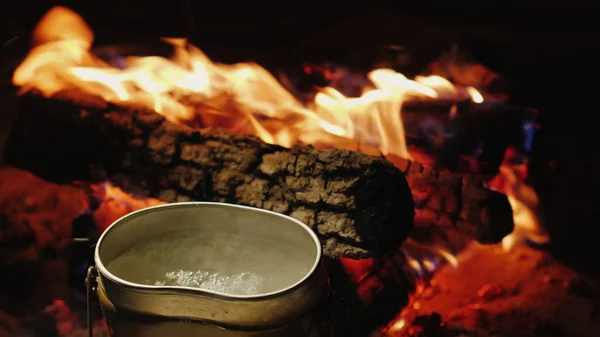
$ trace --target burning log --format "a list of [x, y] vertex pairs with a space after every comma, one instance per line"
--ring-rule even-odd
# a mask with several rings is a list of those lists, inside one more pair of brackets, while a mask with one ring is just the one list
[[[408, 94], [442, 99], [457, 90], [452, 83], [440, 77], [419, 77], [413, 81], [390, 69], [377, 69], [366, 75], [378, 90], [370, 90], [359, 98], [347, 97], [332, 87], [316, 94], [313, 104], [302, 104], [265, 69], [255, 64], [224, 65], [212, 62], [196, 47], [180, 39], [164, 39], [173, 49], [173, 58], [127, 58], [126, 70], [92, 53], [93, 33], [80, 16], [65, 7], [55, 7], [41, 19], [34, 32], [35, 46], [13, 74], [13, 83], [24, 91], [36, 91], [48, 98], [60, 93], [67, 102], [84, 100], [83, 104], [59, 103], [28, 96], [20, 118], [22, 126], [29, 117], [39, 118], [34, 127], [23, 127], [12, 139], [8, 161], [43, 175], [52, 169], [63, 172], [65, 178], [72, 179], [77, 171], [89, 172], [89, 165], [94, 165], [96, 178], [112, 180], [130, 192], [136, 190], [166, 201], [189, 200], [216, 200], [261, 207], [293, 215], [311, 226], [320, 234], [329, 256], [363, 257], [388, 252], [407, 236], [414, 211], [403, 176], [383, 159], [341, 150], [317, 150], [303, 145], [288, 149], [263, 143], [254, 138], [221, 131], [197, 131], [200, 125], [256, 134], [267, 142], [290, 146], [294, 144], [319, 144], [347, 148], [333, 139], [369, 144], [383, 153], [409, 157], [402, 119], [398, 111]], [[513, 229], [507, 199], [485, 190], [478, 179], [451, 177], [449, 187], [436, 171], [431, 177], [405, 162], [398, 165], [414, 176], [416, 198], [432, 204], [426, 209], [448, 213], [452, 225], [483, 242], [496, 242]], [[464, 92], [475, 102], [483, 102], [481, 94], [473, 87]], [[428, 195], [427, 189], [434, 189], [437, 198]], [[76, 51], [68, 46], [76, 40]], [[71, 57], [75, 52], [86, 57]], [[45, 112], [30, 115], [31, 110]], [[421, 182], [429, 185], [423, 191]]]
[[446, 168], [453, 172], [481, 175], [488, 179], [497, 174], [507, 148], [510, 146], [524, 152], [528, 151], [531, 145], [531, 136], [534, 130], [537, 114], [535, 110], [509, 106], [505, 103], [491, 102], [474, 103], [470, 101], [450, 102], [432, 100], [408, 101], [403, 106], [402, 117], [409, 146], [412, 154], [419, 161], [438, 168]]
[[388, 252], [402, 242], [410, 230], [415, 206], [419, 217], [449, 233], [445, 239], [452, 247], [456, 235], [486, 243], [498, 242], [513, 230], [512, 212], [505, 196], [486, 189], [480, 179], [434, 170], [400, 158], [388, 158], [405, 173], [406, 179], [385, 159], [343, 150], [320, 150], [306, 146], [297, 146], [291, 149], [266, 144], [256, 138], [220, 130], [199, 131], [167, 121], [157, 113], [142, 109], [116, 108], [99, 99], [72, 92], [61, 99], [46, 99], [31, 94], [22, 98], [20, 112], [6, 150], [7, 162], [52, 180], [90, 179], [90, 170], [97, 179], [109, 179], [128, 192], [158, 198], [164, 201], [208, 200], [250, 205], [288, 214], [305, 222], [321, 236], [327, 256], [363, 258]]
[[[504, 82], [500, 75], [473, 60], [471, 56], [455, 46], [436, 61], [430, 64], [425, 72], [414, 78], [417, 83], [436, 83], [436, 97], [408, 94], [402, 102], [401, 115], [408, 150], [420, 162], [438, 168], [446, 168], [454, 172], [485, 175], [487, 179], [496, 175], [508, 146], [528, 152], [531, 143], [531, 136], [534, 131], [537, 112], [532, 109], [511, 106], [505, 103], [506, 97], [490, 93], [499, 82]], [[321, 90], [332, 87], [349, 97], [360, 97], [365, 87], [372, 85], [372, 81], [346, 67], [336, 64], [314, 65], [306, 63], [301, 71], [280, 76], [287, 89], [299, 97], [305, 95], [312, 98], [315, 86]], [[404, 48], [397, 46], [389, 46], [388, 51], [392, 59], [378, 64], [374, 68], [397, 68], [395, 62], [399, 61], [403, 62], [410, 56]], [[360, 144], [354, 146], [360, 149]]]
[[405, 173], [412, 192], [416, 210], [415, 227], [411, 235], [416, 240], [429, 242], [439, 240], [435, 243], [441, 244], [455, 251], [462, 250], [467, 243], [475, 239], [481, 243], [496, 243], [513, 231], [512, 209], [508, 203], [505, 195], [487, 189], [483, 181], [476, 176], [455, 174], [445, 170], [439, 170], [400, 158], [388, 156], [391, 161]]
[[[105, 106], [104, 110], [98, 109], [101, 105], [86, 104], [90, 109], [82, 111], [79, 105], [29, 96], [24, 99], [20, 117], [26, 118], [18, 122], [6, 150], [6, 160], [46, 178], [61, 179], [85, 178], [91, 164], [96, 178], [111, 180], [126, 191], [140, 193], [147, 197], [156, 197], [167, 202], [193, 200], [219, 201], [249, 205], [288, 214], [305, 222], [318, 233], [323, 243], [326, 254], [331, 257], [343, 256], [357, 258], [383, 253], [400, 244], [411, 230], [414, 211], [410, 190], [401, 172], [383, 159], [348, 151], [332, 150], [324, 151], [305, 146], [288, 149], [266, 144], [256, 138], [217, 130], [199, 131], [170, 123], [154, 112], [117, 109]], [[31, 113], [39, 115], [41, 119], [32, 124], [25, 121]]]

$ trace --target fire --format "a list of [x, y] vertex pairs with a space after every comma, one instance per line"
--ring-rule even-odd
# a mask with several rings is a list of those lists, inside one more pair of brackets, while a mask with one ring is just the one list
[[[452, 100], [469, 99], [476, 104], [484, 102], [484, 95], [473, 87], [459, 87], [440, 76], [417, 76], [412, 80], [391, 69], [376, 69], [367, 74], [368, 83], [361, 85], [362, 93], [356, 97], [350, 97], [333, 87], [323, 88], [308, 100], [302, 100], [288, 90], [267, 70], [253, 62], [228, 65], [213, 62], [198, 48], [181, 39], [163, 39], [173, 47], [173, 56], [169, 58], [154, 56], [125, 58], [116, 66], [94, 54], [92, 50], [94, 34], [79, 15], [64, 7], [54, 7], [41, 19], [34, 32], [34, 46], [14, 73], [12, 82], [24, 92], [35, 90], [48, 98], [64, 90], [78, 89], [118, 105], [139, 105], [153, 109], [170, 121], [196, 127], [220, 127], [256, 135], [266, 142], [287, 147], [300, 143], [359, 150], [376, 148], [381, 154], [413, 159], [406, 142], [401, 110], [404, 102], [415, 99], [437, 99]], [[509, 167], [503, 167], [501, 174], [505, 179], [504, 190], [515, 210], [515, 222], [520, 224], [517, 231], [508, 240], [529, 235], [540, 228], [534, 209], [537, 202], [534, 191], [512, 175]], [[519, 212], [519, 208], [531, 210]]]
[[542, 223], [539, 199], [534, 189], [526, 183], [528, 172], [526, 158], [522, 158], [517, 151], [510, 148], [506, 152], [503, 164], [501, 165], [499, 174], [490, 182], [490, 187], [507, 195], [507, 197], [513, 211], [513, 219], [515, 226], [514, 231], [503, 239], [502, 246], [506, 251], [510, 250], [517, 245], [527, 240], [534, 242], [538, 244], [543, 244], [549, 242], [549, 237]]
[[[413, 81], [390, 69], [377, 69], [367, 75], [372, 84], [360, 97], [347, 97], [333, 88], [326, 88], [316, 94], [312, 102], [302, 102], [282, 86], [273, 75], [257, 64], [245, 63], [226, 65], [213, 62], [197, 48], [180, 39], [164, 39], [174, 47], [174, 55], [169, 59], [154, 56], [125, 58], [123, 68], [114, 67], [92, 53], [93, 33], [80, 16], [64, 7], [55, 7], [43, 17], [34, 32], [35, 46], [14, 74], [13, 82], [24, 91], [35, 89], [47, 96], [72, 88], [77, 88], [116, 104], [139, 104], [150, 107], [173, 122], [205, 126], [197, 121], [212, 120], [211, 126], [225, 124], [256, 135], [266, 142], [289, 146], [295, 143], [320, 144], [367, 144], [377, 148], [385, 155], [392, 153], [410, 159], [405, 139], [400, 112], [404, 101], [413, 97], [447, 98], [460, 94], [473, 97], [474, 101], [482, 101], [482, 95], [473, 88], [460, 90], [440, 76], [417, 77]], [[183, 102], [187, 100], [201, 103], [202, 109]]]

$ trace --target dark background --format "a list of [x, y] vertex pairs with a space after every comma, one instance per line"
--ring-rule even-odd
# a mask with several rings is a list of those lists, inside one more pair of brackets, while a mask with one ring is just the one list
[[[391, 43], [411, 47], [417, 62], [427, 63], [456, 41], [469, 46], [480, 61], [508, 77], [513, 85], [512, 99], [514, 103], [539, 108], [541, 128], [536, 136], [531, 167], [533, 182], [545, 206], [549, 229], [553, 237], [553, 250], [572, 264], [589, 269], [599, 264], [595, 262], [596, 246], [600, 245], [600, 178], [599, 127], [596, 121], [599, 111], [597, 102], [600, 22], [596, 6], [579, 1], [503, 1], [500, 5], [487, 1], [400, 1], [394, 6], [385, 3], [367, 2], [301, 2], [281, 4], [274, 2], [214, 2], [176, 0], [152, 2], [137, 1], [62, 1], [84, 16], [95, 32], [97, 44], [133, 41], [155, 40], [160, 36], [187, 36], [212, 58], [224, 62], [254, 60], [266, 66], [293, 66], [305, 61], [333, 61], [353, 65], [366, 64], [379, 48]], [[26, 50], [31, 28], [46, 10], [60, 2], [3, 1], [0, 5], [0, 39], [2, 56], [15, 55]]]

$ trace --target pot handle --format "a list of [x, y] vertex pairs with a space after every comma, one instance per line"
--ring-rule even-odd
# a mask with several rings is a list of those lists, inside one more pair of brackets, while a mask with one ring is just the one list
[[97, 271], [95, 266], [90, 266], [87, 271], [86, 280], [85, 279], [86, 284], [87, 310], [87, 316], [88, 336], [93, 337], [93, 321], [91, 312], [92, 310], [92, 300], [93, 296], [92, 295], [96, 290], [96, 283]]

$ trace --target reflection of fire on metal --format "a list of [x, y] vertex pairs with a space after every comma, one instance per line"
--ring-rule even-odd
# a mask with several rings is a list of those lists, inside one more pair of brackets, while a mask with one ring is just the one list
[[100, 202], [99, 206], [94, 212], [94, 220], [99, 231], [102, 232], [115, 221], [128, 213], [148, 207], [163, 204], [165, 203], [155, 198], [138, 198], [126, 193], [121, 189], [107, 182], [100, 184], [91, 186], [95, 198]]

